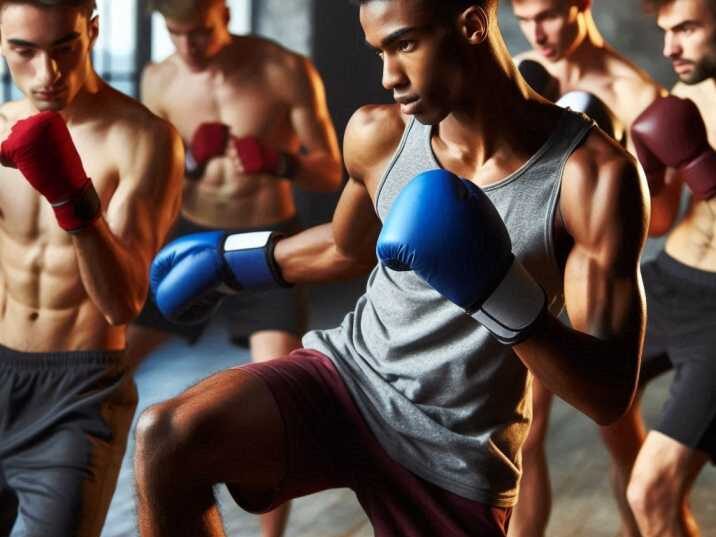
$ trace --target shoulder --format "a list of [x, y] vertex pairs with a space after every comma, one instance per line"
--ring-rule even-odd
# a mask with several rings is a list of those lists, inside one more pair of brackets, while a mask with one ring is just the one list
[[245, 35], [241, 36], [234, 36], [233, 46], [237, 52], [242, 51], [251, 51], [251, 58], [263, 72], [270, 75], [285, 74], [303, 74], [306, 70], [306, 66], [311, 64], [307, 57], [297, 52], [290, 50], [277, 42], [267, 38], [253, 35]]
[[273, 41], [264, 38], [250, 37], [245, 38], [251, 40], [252, 51], [257, 51], [257, 58], [261, 63], [261, 70], [271, 86], [291, 92], [310, 89], [316, 80], [320, 81], [320, 75], [311, 60], [302, 54], [292, 51]]
[[399, 105], [367, 105], [360, 108], [352, 115], [345, 130], [344, 143], [344, 156], [346, 167], [351, 177], [359, 180], [374, 171], [377, 166], [382, 169], [394, 152], [400, 142], [407, 123], [406, 118], [400, 112]]
[[143, 83], [150, 83], [153, 85], [163, 85], [172, 81], [176, 75], [178, 69], [174, 55], [172, 55], [162, 61], [154, 63], [149, 63], [142, 69], [142, 79]]
[[597, 239], [605, 229], [628, 226], [630, 222], [638, 226], [644, 224], [648, 204], [645, 183], [640, 175], [635, 158], [605, 134], [597, 129], [592, 129], [584, 141], [573, 153], [567, 161], [564, 171], [561, 206], [567, 220], [572, 235]]
[[112, 148], [112, 152], [120, 162], [124, 162], [124, 166], [146, 166], [148, 161], [171, 159], [181, 145], [180, 137], [173, 126], [167, 121], [157, 116], [141, 103], [112, 89], [110, 94], [103, 99], [102, 108], [112, 111], [101, 116], [100, 122], [104, 124], [102, 130], [106, 130], [108, 142]]
[[666, 89], [654, 80], [648, 73], [620, 55], [614, 53], [609, 57], [607, 65], [616, 95], [628, 96], [629, 108], [637, 115], [656, 98], [667, 93]]
[[153, 110], [158, 111], [162, 108], [161, 103], [163, 94], [176, 80], [178, 72], [178, 67], [175, 56], [173, 55], [160, 62], [147, 64], [142, 71], [140, 92], [142, 100], [152, 107]]

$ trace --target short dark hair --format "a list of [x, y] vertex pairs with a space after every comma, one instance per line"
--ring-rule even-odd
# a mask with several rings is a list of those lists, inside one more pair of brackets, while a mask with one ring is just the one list
[[[676, 1], [677, 0], [642, 0], [643, 7], [646, 12], [650, 14], [657, 14], [659, 10], [663, 7]], [[705, 3], [710, 10], [716, 15], [716, 0], [704, 0]]]
[[[496, 5], [498, 0], [418, 0], [429, 5], [434, 9], [436, 14], [451, 16], [457, 12], [466, 8], [471, 5], [476, 5], [487, 8], [492, 5]], [[355, 5], [359, 6], [374, 1], [391, 1], [389, 0], [349, 0]]]
[[0, 9], [9, 4], [27, 4], [42, 7], [61, 7], [76, 8], [86, 12], [87, 18], [91, 17], [96, 9], [96, 0], [0, 0]]
[[218, 4], [224, 4], [226, 0], [149, 0], [147, 6], [150, 11], [155, 11], [167, 18], [183, 21], [191, 20], [201, 8]]

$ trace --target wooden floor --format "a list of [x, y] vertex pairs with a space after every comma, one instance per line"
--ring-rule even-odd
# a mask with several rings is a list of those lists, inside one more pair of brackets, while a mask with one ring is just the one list
[[[553, 411], [548, 446], [554, 493], [554, 507], [547, 537], [615, 537], [618, 525], [616, 510], [608, 485], [608, 459], [591, 422], [564, 403], [556, 401]], [[140, 392], [140, 408], [173, 395], [211, 372], [249, 360], [246, 350], [228, 345], [224, 326], [217, 325], [194, 347], [189, 347], [178, 341], [171, 341], [148, 359], [138, 371], [137, 381]], [[295, 500], [286, 537], [366, 537], [374, 535], [352, 493], [341, 489]], [[131, 466], [134, 445], [130, 443], [102, 537], [133, 537], [137, 536]], [[716, 537], [716, 473], [713, 466], [707, 466], [697, 482], [692, 497], [692, 505], [705, 537]], [[259, 537], [257, 519], [236, 508], [223, 487], [218, 487], [217, 495], [229, 536]], [[650, 384], [643, 400], [646, 418], [650, 422], [655, 418], [668, 392], [669, 376]], [[323, 313], [319, 325], [328, 326], [336, 315]], [[349, 306], [340, 304], [335, 307], [341, 312]]]

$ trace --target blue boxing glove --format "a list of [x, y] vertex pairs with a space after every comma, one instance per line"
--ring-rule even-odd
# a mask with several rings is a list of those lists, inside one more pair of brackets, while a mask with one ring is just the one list
[[281, 235], [273, 232], [259, 232], [228, 234], [222, 231], [211, 231], [186, 235], [173, 241], [160, 250], [152, 263], [150, 274], [150, 285], [157, 307], [166, 318], [174, 322], [189, 324], [203, 321], [215, 312], [223, 298], [242, 289], [261, 289], [288, 285], [283, 279], [273, 257], [273, 247]]
[[485, 327], [503, 344], [515, 344], [526, 338], [546, 309], [546, 298], [543, 290], [515, 258], [511, 250], [511, 241], [505, 225], [492, 203], [479, 187], [444, 170], [432, 170], [418, 175], [403, 188], [395, 200], [384, 222], [377, 244], [377, 255], [382, 263], [394, 270], [413, 270], [438, 292], [462, 308]]

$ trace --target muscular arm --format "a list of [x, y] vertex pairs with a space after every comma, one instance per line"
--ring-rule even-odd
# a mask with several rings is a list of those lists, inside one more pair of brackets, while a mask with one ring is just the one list
[[305, 58], [297, 57], [293, 60], [300, 66], [295, 70], [294, 79], [286, 81], [284, 86], [292, 89], [290, 96], [290, 120], [305, 153], [294, 154], [297, 164], [297, 170], [294, 180], [303, 189], [315, 191], [334, 191], [340, 186], [342, 170], [337, 138], [327, 106], [324, 88], [320, 77], [313, 65]]
[[655, 237], [664, 235], [671, 229], [678, 215], [682, 191], [684, 182], [673, 168], [668, 168], [665, 173], [664, 186], [657, 194], [651, 196], [651, 215], [648, 232], [649, 236]]
[[340, 199], [331, 223], [314, 227], [289, 238], [282, 240], [276, 245], [275, 256], [285, 280], [294, 283], [323, 282], [356, 276], [368, 272], [376, 263], [375, 246], [380, 227], [380, 223], [375, 213], [364, 185], [354, 179], [349, 179]]
[[598, 158], [584, 154], [585, 150], [580, 148], [571, 158], [565, 171], [562, 189], [561, 207], [567, 229], [575, 241], [567, 260], [564, 278], [565, 300], [572, 328], [566, 327], [553, 317], [548, 317], [542, 330], [535, 331], [535, 335], [514, 349], [529, 369], [551, 390], [600, 424], [607, 424], [619, 418], [631, 404], [636, 388], [645, 323], [645, 306], [639, 266], [640, 253], [645, 240], [649, 209], [645, 182], [640, 179], [634, 164], [616, 149]]
[[366, 106], [357, 111], [350, 120], [344, 136], [344, 153], [349, 179], [341, 195], [331, 223], [309, 229], [297, 235], [279, 242], [276, 247], [275, 257], [285, 279], [290, 282], [314, 282], [340, 279], [365, 273], [376, 264], [375, 246], [381, 227], [381, 223], [375, 212], [371, 195], [402, 134], [404, 124], [396, 108], [391, 106]]
[[148, 267], [152, 257], [161, 244], [177, 213], [180, 204], [183, 149], [178, 136], [172, 127], [153, 117], [151, 127], [140, 133], [131, 133], [131, 140], [127, 133], [113, 133], [117, 138], [109, 142], [112, 147], [117, 148], [119, 165], [119, 183], [109, 203], [103, 218], [99, 218], [92, 226], [73, 236], [82, 281], [89, 296], [112, 325], [126, 324], [139, 312], [146, 297], [148, 286]]

